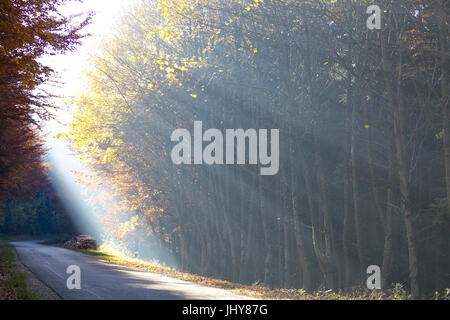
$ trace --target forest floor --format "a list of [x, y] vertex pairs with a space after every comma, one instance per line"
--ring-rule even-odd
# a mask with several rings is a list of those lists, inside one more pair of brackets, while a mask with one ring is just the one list
[[372, 291], [356, 288], [350, 293], [340, 293], [329, 290], [323, 291], [317, 291], [313, 293], [307, 293], [302, 289], [292, 289], [270, 288], [261, 284], [246, 285], [194, 274], [180, 271], [175, 269], [157, 264], [118, 255], [101, 247], [96, 250], [92, 250], [74, 249], [77, 251], [92, 256], [109, 263], [135, 268], [139, 270], [156, 273], [175, 278], [188, 281], [207, 286], [229, 290], [234, 293], [247, 295], [259, 299], [301, 300], [400, 300], [408, 299], [408, 295], [404, 290], [400, 288], [388, 295], [376, 290]]

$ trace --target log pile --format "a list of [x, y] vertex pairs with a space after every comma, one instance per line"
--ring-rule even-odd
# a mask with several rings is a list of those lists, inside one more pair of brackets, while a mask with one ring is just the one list
[[65, 242], [64, 247], [70, 249], [91, 249], [95, 250], [97, 248], [96, 239], [92, 237], [85, 235], [74, 236], [70, 241]]

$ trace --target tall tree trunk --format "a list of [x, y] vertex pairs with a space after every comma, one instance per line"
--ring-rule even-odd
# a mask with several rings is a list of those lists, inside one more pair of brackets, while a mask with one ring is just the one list
[[271, 234], [273, 232], [272, 228], [273, 224], [268, 210], [265, 202], [267, 197], [264, 197], [262, 176], [259, 176], [259, 190], [260, 208], [261, 220], [263, 229], [264, 239], [265, 252], [264, 267], [264, 283], [269, 286], [272, 286], [273, 284], [274, 277], [272, 268], [274, 255], [273, 252], [273, 244]]
[[[351, 99], [352, 113], [351, 119], [351, 144], [350, 151], [351, 157], [352, 179], [353, 208], [354, 223], [355, 227], [356, 245], [359, 265], [358, 276], [358, 281], [361, 281], [365, 263], [362, 236], [362, 227], [360, 207], [360, 196], [359, 173], [359, 162], [357, 158], [357, 126], [358, 102], [356, 98], [352, 97], [348, 97], [348, 99]], [[357, 96], [360, 93], [356, 93]]]
[[[408, 247], [409, 263], [409, 271], [411, 294], [413, 298], [418, 298], [420, 294], [419, 277], [419, 272], [417, 258], [417, 253], [415, 241], [415, 230], [411, 205], [410, 190], [407, 172], [406, 163], [404, 156], [404, 129], [403, 125], [404, 113], [402, 91], [402, 62], [401, 34], [397, 37], [400, 48], [397, 52], [398, 56], [398, 62], [395, 68], [390, 64], [386, 47], [387, 41], [383, 35], [381, 38], [382, 58], [383, 70], [388, 98], [391, 108], [394, 125], [394, 137], [396, 165], [398, 173], [401, 201], [401, 208], [406, 229], [406, 235]], [[395, 84], [393, 80], [392, 70], [398, 70], [397, 80]], [[396, 85], [397, 95], [394, 94], [394, 87]]]
[[[312, 290], [312, 285], [311, 264], [308, 256], [307, 255], [305, 245], [304, 245], [302, 228], [301, 227], [302, 223], [300, 219], [300, 214], [297, 203], [298, 199], [297, 190], [297, 186], [294, 174], [291, 173], [291, 192], [290, 196], [292, 209], [292, 215], [294, 231], [295, 238], [297, 251], [299, 258], [300, 267], [302, 271], [302, 287], [307, 291]], [[294, 152], [292, 149], [290, 152], [290, 167], [294, 169]]]
[[386, 290], [390, 288], [391, 284], [390, 282], [393, 264], [393, 198], [394, 176], [394, 166], [395, 164], [392, 144], [391, 143], [389, 158], [389, 163], [388, 184], [386, 202], [386, 213], [384, 217], [384, 222], [383, 224], [385, 237], [384, 238], [383, 259], [381, 271], [381, 284], [382, 290]]
[[343, 194], [344, 208], [343, 233], [342, 244], [344, 259], [344, 288], [349, 288], [350, 284], [350, 279], [352, 271], [352, 266], [350, 253], [351, 239], [351, 192], [350, 181], [349, 166], [348, 139], [345, 139], [344, 144], [344, 178]]
[[[441, 59], [441, 97], [443, 129], [444, 136], [443, 139], [444, 154], [445, 164], [445, 178], [447, 194], [447, 200], [448, 212], [450, 216], [450, 116], [449, 103], [448, 80], [448, 33], [448, 28], [446, 23], [441, 23], [440, 26]], [[441, 1], [442, 6], [444, 6], [443, 2]]]
[[316, 132], [315, 139], [315, 159], [317, 166], [316, 175], [318, 190], [318, 208], [321, 225], [320, 229], [322, 241], [322, 252], [320, 255], [324, 265], [325, 271], [325, 277], [327, 288], [335, 289], [335, 271], [333, 267], [333, 262], [335, 262], [334, 256], [333, 233], [331, 219], [329, 215], [327, 194], [321, 156], [319, 140]]
[[326, 279], [326, 270], [323, 261], [322, 252], [320, 248], [320, 242], [319, 236], [321, 232], [317, 221], [315, 205], [312, 180], [310, 173], [310, 168], [308, 168], [306, 160], [303, 152], [299, 152], [299, 157], [300, 167], [302, 171], [302, 175], [304, 179], [304, 183], [307, 196], [308, 207], [310, 218], [311, 224], [312, 238], [312, 242], [314, 251], [322, 276]]

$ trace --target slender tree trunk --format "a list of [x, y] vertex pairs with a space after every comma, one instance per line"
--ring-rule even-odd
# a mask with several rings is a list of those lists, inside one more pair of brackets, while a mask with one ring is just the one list
[[322, 232], [319, 225], [319, 217], [316, 216], [316, 212], [315, 205], [312, 181], [310, 174], [310, 168], [308, 168], [306, 160], [302, 152], [299, 152], [299, 158], [303, 177], [308, 201], [308, 208], [311, 222], [312, 240], [314, 252], [322, 275], [325, 280], [327, 277], [327, 273], [324, 261], [325, 260], [324, 255], [321, 248], [321, 241], [320, 236]]
[[350, 285], [350, 279], [352, 271], [352, 266], [350, 254], [351, 238], [351, 197], [351, 192], [349, 172], [348, 140], [349, 139], [345, 139], [344, 146], [344, 180], [343, 193], [344, 209], [343, 234], [342, 243], [344, 258], [344, 288], [348, 288]]
[[[448, 212], [450, 216], [450, 117], [449, 102], [448, 79], [448, 54], [448, 29], [447, 24], [441, 22], [440, 27], [441, 59], [441, 97], [443, 129], [444, 136], [443, 139], [444, 154], [445, 164], [445, 178], [447, 194], [447, 200]], [[441, 0], [442, 6], [444, 5]]]
[[[297, 187], [294, 174], [291, 174], [291, 192], [290, 199], [291, 197], [292, 215], [294, 232], [296, 243], [297, 252], [299, 257], [299, 261], [302, 272], [302, 285], [304, 289], [308, 291], [312, 290], [312, 282], [311, 267], [309, 259], [307, 255], [303, 239], [303, 234], [301, 226], [300, 214], [297, 203], [298, 199], [298, 195], [296, 193]], [[290, 167], [294, 169], [294, 153], [292, 149], [290, 152]]]
[[353, 208], [354, 223], [355, 227], [356, 243], [359, 264], [358, 277], [359, 281], [363, 279], [361, 277], [364, 270], [365, 259], [364, 258], [364, 252], [362, 240], [362, 230], [360, 206], [360, 196], [359, 173], [359, 162], [357, 158], [357, 142], [356, 138], [357, 132], [357, 121], [358, 107], [356, 99], [354, 101], [353, 97], [349, 97], [351, 100], [352, 109], [351, 132], [351, 148], [350, 152], [351, 156], [352, 180]]
[[317, 132], [315, 138], [316, 142], [315, 151], [315, 160], [317, 165], [316, 176], [318, 189], [319, 205], [319, 218], [320, 216], [322, 225], [320, 229], [322, 234], [321, 238], [323, 239], [323, 249], [321, 256], [325, 269], [325, 277], [327, 288], [335, 289], [335, 271], [333, 267], [334, 255], [334, 250], [331, 219], [329, 215], [327, 194], [321, 158], [320, 146], [318, 141]]
[[259, 206], [253, 205], [256, 200], [257, 178], [256, 176], [250, 184], [250, 192], [248, 216], [247, 224], [246, 243], [244, 247], [245, 248], [243, 252], [241, 265], [240, 272], [240, 282], [246, 282], [250, 279], [249, 272], [249, 268], [251, 261], [251, 257], [254, 250], [254, 239], [255, 221], [254, 212], [257, 212]]
[[290, 232], [291, 230], [289, 222], [289, 218], [287, 214], [289, 211], [286, 210], [287, 205], [287, 201], [285, 200], [286, 204], [285, 205], [285, 211], [286, 215], [283, 218], [283, 260], [284, 264], [283, 269], [283, 285], [286, 289], [292, 287], [291, 274], [291, 243]]
[[384, 240], [383, 259], [381, 271], [381, 284], [382, 290], [388, 290], [392, 284], [390, 282], [393, 264], [393, 198], [394, 176], [394, 166], [395, 164], [393, 150], [393, 146], [391, 145], [389, 157], [389, 163], [388, 184], [386, 202], [386, 213], [384, 217]]
[[[395, 156], [399, 182], [401, 201], [401, 207], [405, 224], [409, 258], [409, 273], [412, 298], [418, 298], [420, 294], [419, 277], [419, 272], [417, 258], [417, 252], [415, 242], [415, 230], [411, 205], [410, 190], [407, 173], [406, 162], [404, 156], [404, 132], [403, 123], [404, 113], [401, 83], [402, 73], [402, 47], [398, 51], [398, 60], [397, 67], [398, 73], [396, 85], [397, 97], [394, 94], [394, 84], [392, 70], [396, 70], [389, 63], [388, 53], [386, 51], [386, 41], [383, 35], [381, 39], [382, 57], [382, 61], [389, 103], [391, 107], [394, 125]], [[397, 41], [401, 42], [401, 36], [400, 34]]]
[[260, 175], [259, 182], [259, 190], [260, 208], [261, 220], [263, 228], [264, 240], [265, 251], [264, 268], [264, 283], [269, 286], [273, 286], [273, 272], [272, 268], [273, 262], [273, 246], [271, 234], [272, 232], [272, 224], [270, 220], [270, 216], [268, 216], [268, 212], [265, 203], [266, 199], [263, 195], [262, 183], [263, 184], [261, 176]]

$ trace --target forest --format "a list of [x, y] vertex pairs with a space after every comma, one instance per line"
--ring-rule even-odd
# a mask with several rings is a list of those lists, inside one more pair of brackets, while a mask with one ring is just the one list
[[[448, 3], [444, 1], [397, 0], [376, 2], [382, 9], [381, 30], [367, 28], [369, 1], [290, 1], [249, 0], [243, 1], [162, 0], [158, 1], [139, 1], [124, 14], [113, 37], [104, 40], [102, 53], [93, 59], [94, 67], [86, 73], [88, 88], [75, 100], [78, 107], [67, 137], [95, 173], [84, 180], [92, 186], [108, 181], [121, 206], [108, 210], [103, 220], [111, 236], [130, 244], [137, 251], [152, 241], [175, 257], [183, 270], [244, 283], [260, 282], [273, 287], [339, 290], [364, 284], [368, 265], [379, 265], [382, 271], [382, 288], [387, 289], [395, 283], [405, 283], [414, 297], [448, 287], [450, 281], [449, 230], [450, 157], [448, 91]], [[202, 121], [204, 127], [224, 130], [230, 128], [275, 128], [280, 130], [280, 169], [276, 176], [260, 176], [258, 167], [246, 165], [174, 165], [170, 158], [172, 148], [171, 133], [178, 128], [193, 128], [194, 121]]]
[[[86, 86], [72, 101], [75, 108], [70, 128], [61, 136], [90, 170], [77, 173], [105, 212], [102, 221], [107, 237], [123, 244], [143, 258], [157, 258], [186, 272], [247, 284], [260, 284], [274, 288], [301, 288], [308, 292], [327, 290], [347, 292], [356, 287], [365, 287], [368, 267], [375, 264], [381, 268], [381, 290], [388, 290], [400, 283], [414, 298], [427, 297], [450, 287], [450, 192], [449, 47], [449, 2], [444, 0], [138, 0], [131, 1], [115, 25], [113, 35], [103, 39], [101, 52], [93, 57], [90, 68], [84, 72]], [[275, 175], [260, 175], [261, 165], [251, 165], [251, 138], [247, 139], [245, 160], [234, 164], [207, 163], [190, 165], [172, 162], [171, 153], [177, 142], [170, 138], [175, 130], [187, 128], [193, 134], [194, 122], [202, 121], [203, 129], [279, 130], [279, 169]], [[42, 151], [34, 132], [15, 122], [31, 123], [28, 107], [15, 119], [3, 111], [18, 107], [1, 98], [0, 155], [1, 190], [34, 186], [26, 180], [15, 180], [15, 186], [5, 184], [13, 181], [5, 170], [6, 156], [16, 158], [7, 148], [7, 139], [26, 138], [16, 130], [27, 130], [29, 139], [19, 142]], [[36, 86], [27, 76], [36, 70], [20, 69], [21, 80], [9, 80], [3, 61], [7, 56], [2, 55], [1, 90], [21, 90], [11, 85]], [[71, 50], [80, 38], [79, 32], [86, 21], [63, 36], [71, 45], [50, 44], [57, 50]], [[32, 176], [35, 165], [17, 169]], [[200, 148], [207, 147], [210, 137], [200, 137]], [[381, 11], [367, 12], [370, 5], [377, 5]], [[34, 99], [26, 96], [23, 105], [34, 103]], [[38, 162], [35, 157], [23, 160], [28, 164]]]

